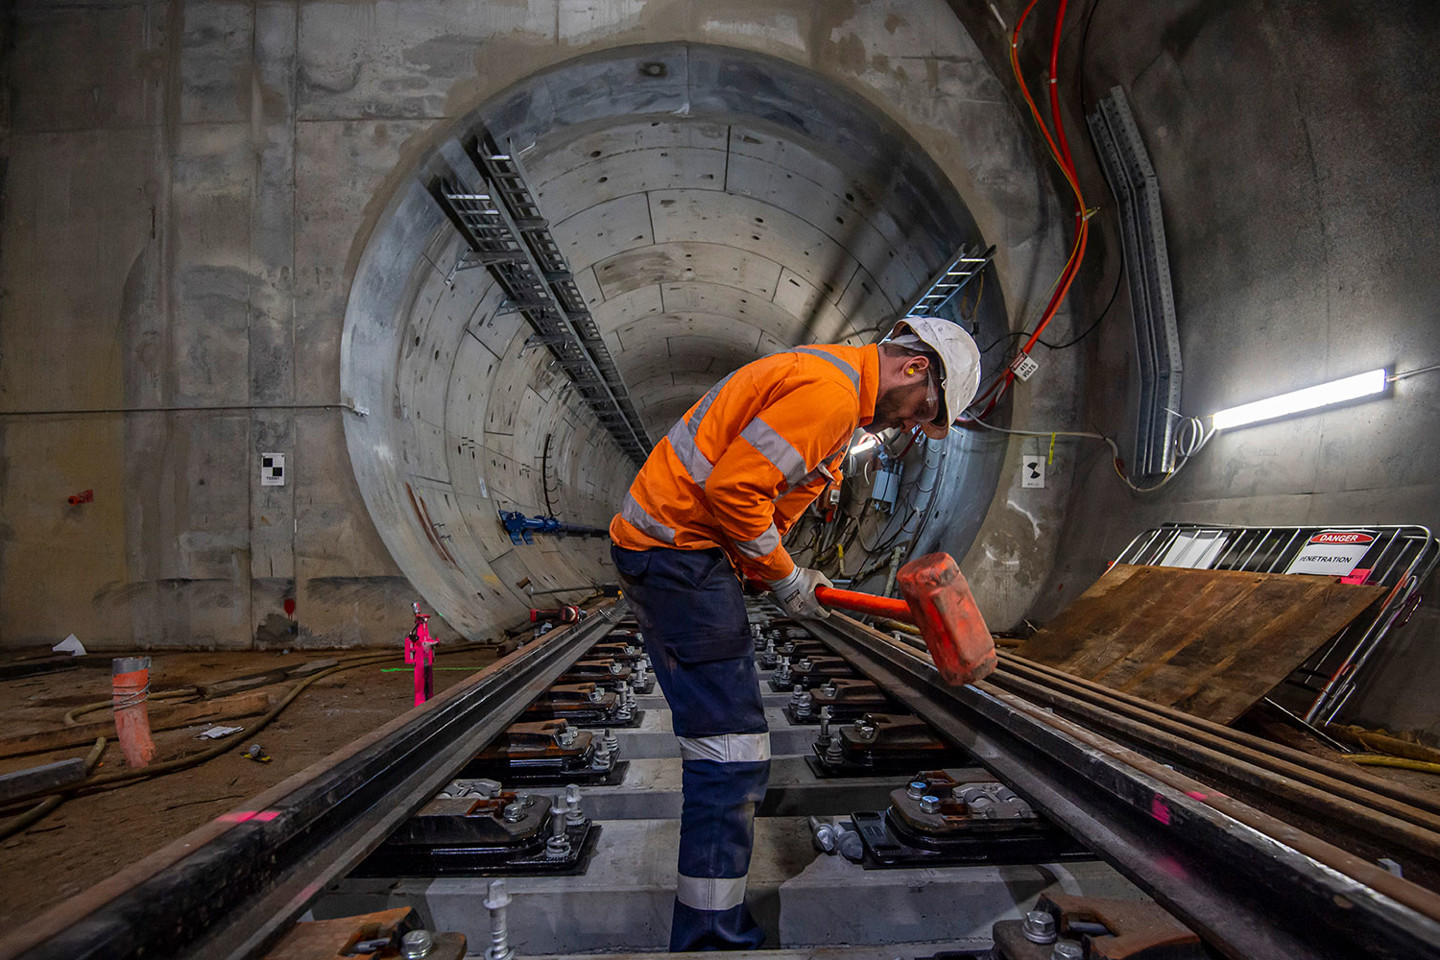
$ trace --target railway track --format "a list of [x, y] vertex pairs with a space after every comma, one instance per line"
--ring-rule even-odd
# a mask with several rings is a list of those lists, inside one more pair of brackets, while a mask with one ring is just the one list
[[[772, 785], [759, 811], [748, 901], [784, 956], [982, 957], [995, 947], [1012, 960], [1051, 955], [1021, 936], [1021, 918], [1042, 894], [1066, 930], [1083, 902], [1157, 903], [1203, 942], [1185, 946], [1185, 930], [1166, 916], [1124, 920], [1177, 936], [1163, 956], [1440, 958], [1440, 898], [1432, 888], [1440, 858], [1440, 811], [1431, 799], [1370, 775], [1112, 692], [1007, 655], [991, 680], [955, 690], [942, 684], [922, 650], [841, 615], [803, 626], [771, 618], [773, 608], [751, 601], [757, 648], [772, 733]], [[494, 876], [506, 877], [508, 942], [524, 956], [657, 951], [666, 943], [681, 797], [679, 750], [623, 609], [606, 602], [578, 624], [555, 629], [411, 713], [0, 939], [0, 958], [265, 957], [298, 921], [412, 906], [426, 927], [464, 934], [473, 956], [490, 947]], [[1089, 929], [1092, 956], [1161, 956], [1108, 953], [1104, 922]]]

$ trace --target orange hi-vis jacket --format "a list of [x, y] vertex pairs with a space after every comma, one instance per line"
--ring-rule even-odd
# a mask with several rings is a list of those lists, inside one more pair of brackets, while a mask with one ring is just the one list
[[839, 466], [855, 430], [873, 419], [879, 380], [878, 347], [804, 346], [752, 362], [722, 379], [680, 419], [654, 449], [639, 472], [609, 530], [615, 545], [637, 551], [655, 548], [696, 549], [722, 548], [743, 572], [757, 579], [771, 581], [786, 577], [796, 567], [780, 540], [805, 508], [831, 483], [839, 483]]

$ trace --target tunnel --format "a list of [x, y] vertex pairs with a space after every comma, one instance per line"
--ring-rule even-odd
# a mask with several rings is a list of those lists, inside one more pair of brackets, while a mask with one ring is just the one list
[[[437, 633], [494, 642], [521, 627], [534, 600], [613, 579], [602, 538], [509, 539], [501, 511], [603, 529], [636, 467], [484, 268], [465, 262], [465, 243], [434, 195], [438, 179], [474, 176], [476, 137], [515, 155], [652, 442], [712, 383], [743, 362], [807, 343], [872, 341], [964, 244], [996, 253], [950, 308], [975, 333], [991, 381], [1035, 330], [1075, 239], [1074, 202], [1012, 74], [1009, 53], [1025, 4], [969, 2], [699, 5], [681, 1], [476, 3], [123, 3], [81, 7], [17, 4], [8, 16], [0, 346], [0, 627], [7, 648], [78, 638], [96, 649], [263, 650], [395, 644], [410, 626], [412, 602], [440, 612]], [[908, 449], [894, 512], [874, 505], [875, 463], [852, 463], [837, 538], [805, 520], [791, 543], [800, 556], [867, 589], [883, 589], [893, 551], [952, 553], [996, 629], [1030, 632], [1086, 591], [1137, 538], [1169, 522], [1273, 528], [1363, 524], [1435, 526], [1434, 84], [1416, 70], [1436, 29], [1432, 5], [1404, 5], [1383, 18], [1354, 3], [1178, 6], [1139, 11], [1103, 2], [1068, 6], [1051, 76], [1052, 11], [1024, 26], [1016, 56], [1043, 113], [1053, 85], [1085, 197], [1090, 241], [1070, 293], [1030, 353], [1039, 368], [985, 419], [995, 430], [953, 430], [945, 442]], [[1133, 454], [1145, 371], [1121, 205], [1090, 136], [1093, 117], [1123, 96], [1159, 198], [1182, 390], [1164, 417], [1186, 419], [1373, 369], [1390, 371], [1383, 399], [1219, 434], [1170, 478], [1141, 472]], [[1424, 604], [1373, 659], [1355, 714], [1395, 729], [1434, 730], [1434, 615]], [[1045, 463], [1044, 486], [1023, 484], [1021, 463]]]
[[[862, 99], [816, 73], [765, 55], [706, 45], [669, 44], [622, 48], [567, 61], [511, 85], [466, 116], [408, 174], [368, 238], [346, 308], [341, 392], [366, 414], [345, 419], [349, 455], [372, 518], [407, 577], [457, 630], [478, 639], [497, 626], [518, 592], [574, 600], [613, 576], [604, 542], [578, 537], [515, 545], [496, 522], [501, 510], [560, 517], [568, 524], [606, 528], [638, 465], [611, 438], [491, 271], [465, 261], [470, 250], [435, 195], [435, 181], [450, 162], [481, 182], [465, 148], [482, 140], [519, 158], [525, 180], [565, 258], [652, 442], [722, 376], [752, 360], [805, 343], [875, 343], [963, 245], [982, 252], [989, 244], [943, 170], [903, 128]], [[981, 523], [998, 479], [1001, 447], [971, 442], [957, 429], [948, 441], [922, 446], [907, 457], [899, 509], [863, 519], [837, 572], [885, 577], [885, 559], [897, 543], [907, 552], [933, 511], [945, 514], [931, 543], [963, 557]], [[987, 342], [1009, 327], [1000, 290], [979, 282], [956, 303], [974, 336]], [[860, 521], [874, 473], [853, 485], [848, 507]], [[819, 520], [794, 532], [797, 546], [810, 533], [809, 558], [823, 552]], [[943, 504], [938, 489], [965, 491]]]
[[[1135, 917], [1196, 956], [1433, 956], [1440, 941], [1440, 614], [1440, 272], [1440, 80], [1433, 69], [1440, 3], [1343, 0], [769, 0], [14, 0], [0, 4], [0, 702], [1, 957], [263, 956], [336, 920], [344, 947], [399, 951], [408, 923], [505, 958], [505, 914], [517, 954], [558, 958], [664, 949], [682, 886], [704, 906], [750, 903], [776, 957], [1074, 957], [1043, 939], [1079, 933], [1093, 958]], [[840, 482], [804, 512], [784, 543], [797, 565], [890, 601], [883, 615], [795, 617], [757, 587], [744, 599], [716, 560], [730, 606], [720, 724], [701, 730], [675, 664], [706, 661], [699, 603], [668, 602], [676, 637], [619, 578], [606, 532], [646, 457], [713, 386], [743, 365], [825, 344], [869, 346], [921, 305], [976, 341], [981, 395], [941, 441], [906, 431], [855, 437]], [[930, 552], [950, 555], [969, 589], [967, 673], [934, 654], [935, 619], [901, 623], [899, 567]], [[677, 854], [699, 764], [705, 767], [755, 834], [753, 867], [692, 875]], [[1114, 899], [1144, 912], [1091, 917], [1086, 903]]]

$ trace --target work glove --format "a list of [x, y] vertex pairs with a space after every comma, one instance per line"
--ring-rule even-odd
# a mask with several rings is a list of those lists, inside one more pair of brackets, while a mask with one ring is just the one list
[[816, 618], [827, 618], [830, 614], [814, 595], [818, 586], [834, 587], [831, 581], [818, 570], [797, 566], [791, 574], [780, 580], [768, 582], [775, 600], [789, 616], [799, 619]]

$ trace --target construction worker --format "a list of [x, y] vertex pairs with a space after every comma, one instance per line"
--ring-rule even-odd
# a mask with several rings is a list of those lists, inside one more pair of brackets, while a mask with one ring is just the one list
[[973, 340], [955, 324], [935, 318], [906, 317], [880, 345], [806, 345], [752, 362], [722, 379], [680, 419], [650, 453], [611, 524], [612, 555], [672, 715], [683, 758], [683, 805], [670, 950], [757, 949], [765, 937], [744, 904], [756, 804], [764, 797], [769, 775], [769, 737], [738, 573], [767, 585], [786, 614], [800, 619], [829, 616], [815, 596], [815, 587], [831, 583], [820, 571], [796, 566], [780, 540], [806, 507], [840, 479], [840, 466], [857, 427], [922, 429], [930, 438], [941, 439], [977, 390], [981, 358]]

